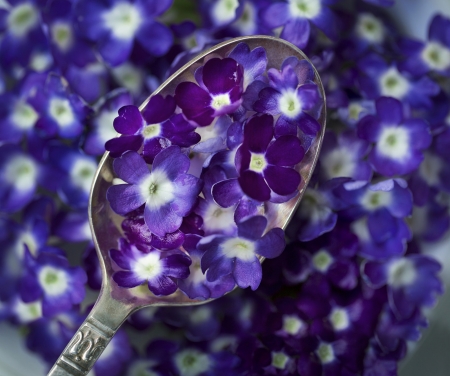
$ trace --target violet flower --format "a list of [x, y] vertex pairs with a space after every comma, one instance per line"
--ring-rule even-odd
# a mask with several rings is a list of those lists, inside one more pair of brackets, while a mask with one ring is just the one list
[[214, 281], [226, 275], [232, 274], [237, 285], [242, 288], [251, 287], [253, 291], [259, 286], [262, 276], [262, 270], [258, 256], [269, 258], [273, 258], [279, 256], [285, 247], [284, 234], [282, 230], [278, 228], [274, 228], [269, 231], [263, 236], [265, 230], [267, 225], [267, 219], [262, 216], [254, 216], [237, 224], [238, 230], [238, 236], [232, 237], [221, 235], [212, 235], [204, 238], [198, 243], [197, 248], [201, 251], [206, 251], [201, 260], [202, 271], [206, 273], [206, 277], [208, 281]]
[[114, 161], [114, 169], [118, 177], [128, 184], [120, 184], [111, 186], [107, 192], [107, 198], [113, 210], [117, 213], [123, 215], [136, 209], [145, 204], [144, 216], [145, 221], [151, 232], [161, 237], [178, 230], [181, 225], [183, 217], [187, 215], [192, 210], [202, 186], [201, 180], [187, 173], [190, 164], [189, 159], [176, 145], [163, 150], [155, 157], [151, 173], [143, 159], [135, 152], [129, 151]]
[[415, 118], [405, 119], [403, 107], [401, 102], [393, 98], [385, 97], [381, 97], [376, 102], [376, 107], [377, 115], [368, 115], [361, 119], [358, 124], [358, 136], [370, 142], [376, 143], [369, 155], [369, 161], [375, 171], [387, 176], [403, 175], [411, 172], [419, 166], [423, 159], [423, 155], [421, 151], [429, 146], [431, 142], [431, 137], [427, 123], [424, 120]]
[[268, 7], [263, 13], [263, 19], [266, 25], [272, 29], [283, 27], [280, 37], [287, 40], [300, 48], [305, 48], [309, 40], [311, 27], [310, 22], [324, 32], [329, 38], [334, 39], [337, 35], [337, 21], [333, 13], [328, 6], [336, 2], [335, 0], [286, 0], [288, 1], [277, 2]]
[[177, 290], [177, 279], [185, 279], [189, 274], [189, 266], [191, 262], [190, 258], [185, 254], [180, 251], [165, 254], [155, 249], [147, 252], [143, 252], [139, 250], [133, 245], [121, 238], [119, 245], [120, 250], [110, 250], [110, 257], [122, 270], [114, 272], [113, 277], [114, 281], [121, 287], [130, 288], [138, 286], [147, 283], [149, 290], [156, 295], [169, 295], [173, 293]]
[[236, 192], [239, 187], [234, 187], [237, 181], [244, 194], [255, 200], [262, 202], [273, 199], [277, 202], [283, 202], [289, 200], [296, 194], [301, 178], [299, 174], [293, 167], [303, 159], [304, 150], [299, 139], [292, 135], [284, 135], [273, 141], [273, 116], [263, 114], [249, 119], [244, 126], [244, 143], [237, 149], [235, 163], [239, 175], [237, 179], [219, 182], [213, 188], [213, 198], [221, 205], [228, 207], [233, 203], [230, 199], [230, 184]]
[[177, 145], [181, 147], [188, 147], [200, 141], [200, 136], [194, 132], [195, 127], [185, 120], [181, 114], [174, 114], [176, 105], [173, 97], [169, 95], [164, 98], [159, 94], [152, 97], [141, 113], [137, 107], [133, 105], [128, 105], [119, 109], [119, 116], [114, 119], [114, 129], [123, 135], [122, 137], [110, 139], [105, 146], [110, 152], [111, 156], [118, 157], [128, 150], [138, 151], [143, 143], [143, 149], [142, 153], [144, 158], [148, 163], [152, 163], [156, 155], [163, 149], [173, 145]]
[[200, 126], [206, 126], [211, 124], [214, 118], [221, 115], [233, 113], [240, 105], [242, 101], [243, 83], [243, 68], [234, 60], [230, 58], [218, 59], [220, 58], [212, 58], [205, 63], [200, 72], [196, 72], [196, 79], [200, 87], [192, 82], [183, 82], [178, 85], [175, 91], [175, 99], [177, 104], [181, 109], [186, 118], [195, 122]]
[[107, 4], [97, 0], [84, 0], [78, 2], [75, 10], [79, 28], [83, 36], [95, 44], [102, 58], [112, 66], [116, 66], [126, 61], [132, 52], [133, 45], [136, 41], [144, 50], [154, 56], [160, 56], [166, 54], [173, 42], [173, 35], [167, 27], [155, 19], [160, 16], [171, 6], [172, 0], [151, 1], [133, 0], [119, 2], [115, 1]]

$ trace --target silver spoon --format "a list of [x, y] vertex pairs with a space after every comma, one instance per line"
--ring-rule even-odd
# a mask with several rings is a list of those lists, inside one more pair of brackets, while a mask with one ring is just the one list
[[[178, 289], [173, 295], [159, 297], [152, 294], [147, 287], [130, 289], [121, 288], [112, 279], [113, 271], [109, 254], [109, 250], [117, 247], [118, 240], [121, 235], [121, 226], [122, 218], [112, 211], [106, 199], [106, 192], [114, 177], [111, 158], [106, 152], [98, 167], [90, 194], [88, 212], [93, 239], [102, 270], [102, 285], [99, 296], [92, 310], [49, 372], [49, 376], [67, 375], [80, 376], [87, 374], [121, 325], [133, 312], [148, 306], [186, 306], [203, 304], [212, 300], [191, 300]], [[267, 36], [249, 36], [231, 39], [210, 48], [197, 56], [171, 76], [152, 94], [173, 95], [178, 84], [184, 81], [194, 81], [194, 68], [204, 63], [204, 58], [212, 54], [224, 58], [239, 42], [244, 42], [252, 49], [260, 46], [265, 48], [268, 59], [267, 69], [272, 68], [280, 69], [283, 60], [290, 56], [295, 56], [300, 60], [304, 59], [308, 60], [304, 53], [293, 45], [281, 39]], [[304, 193], [317, 161], [324, 134], [326, 117], [325, 94], [319, 75], [315, 70], [315, 83], [317, 84], [324, 102], [319, 119], [320, 131], [304, 158], [296, 167], [302, 177], [298, 195], [286, 203], [280, 204], [265, 204], [265, 214], [268, 220], [267, 230], [275, 227], [286, 228]], [[149, 101], [150, 97], [140, 107], [141, 112]]]

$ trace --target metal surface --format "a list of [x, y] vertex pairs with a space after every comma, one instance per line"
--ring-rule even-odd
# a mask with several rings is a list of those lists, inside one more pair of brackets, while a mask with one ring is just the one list
[[[86, 375], [120, 326], [131, 313], [146, 306], [152, 305], [156, 306], [173, 305], [177, 306], [202, 304], [211, 300], [202, 301], [190, 299], [179, 290], [170, 296], [158, 297], [149, 292], [146, 286], [130, 289], [121, 288], [112, 279], [113, 270], [108, 253], [111, 248], [116, 248], [121, 232], [121, 217], [112, 212], [106, 199], [106, 192], [114, 177], [111, 158], [105, 153], [96, 172], [89, 202], [89, 216], [93, 239], [101, 265], [103, 282], [99, 297], [93, 309], [53, 367], [48, 375], [72, 375], [77, 376]], [[194, 76], [195, 69], [205, 63], [204, 58], [212, 55], [223, 58], [240, 42], [246, 42], [252, 50], [260, 45], [266, 49], [268, 60], [267, 69], [272, 68], [280, 69], [282, 61], [290, 56], [308, 60], [306, 56], [295, 46], [281, 39], [265, 36], [250, 36], [231, 39], [215, 46], [200, 54], [166, 80], [153, 94], [173, 95], [178, 84], [184, 81], [195, 81]], [[301, 199], [315, 167], [324, 135], [326, 116], [325, 95], [319, 75], [315, 71], [315, 81], [321, 93], [323, 100], [319, 121], [321, 130], [303, 159], [296, 167], [302, 177], [297, 196], [283, 204], [266, 203], [265, 214], [268, 219], [268, 230], [277, 227], [285, 229]], [[150, 97], [140, 106], [141, 111], [149, 101]]]

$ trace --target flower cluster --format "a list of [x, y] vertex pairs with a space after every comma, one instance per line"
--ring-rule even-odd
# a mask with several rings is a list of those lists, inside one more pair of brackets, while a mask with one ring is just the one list
[[[0, 322], [15, 326], [29, 349], [51, 367], [85, 317], [101, 283], [100, 267], [91, 239], [87, 213], [89, 191], [100, 156], [107, 150], [114, 159], [116, 178], [107, 195], [113, 209], [123, 217], [123, 238], [111, 252], [115, 283], [141, 294], [169, 295], [178, 289], [192, 299], [221, 298], [200, 306], [177, 308], [148, 308], [131, 315], [124, 328], [143, 331], [152, 326], [151, 341], [144, 335], [138, 351], [127, 330], [119, 331], [94, 367], [95, 376], [146, 375], [337, 375], [394, 376], [412, 341], [417, 341], [427, 323], [425, 313], [444, 289], [438, 277], [441, 265], [426, 251], [446, 235], [450, 226], [450, 83], [450, 18], [437, 14], [430, 21], [427, 40], [416, 40], [402, 34], [382, 7], [391, 6], [395, 0], [205, 0], [195, 1], [149, 0], [2, 0], [0, 8]], [[265, 208], [295, 199], [301, 177], [294, 168], [308, 152], [320, 128], [317, 121], [323, 102], [311, 64], [293, 57], [271, 64], [264, 49], [238, 44], [225, 56], [211, 55], [169, 94], [152, 95], [141, 112], [138, 107], [164, 80], [201, 51], [231, 37], [260, 34], [278, 36], [304, 50], [319, 74], [326, 93], [327, 129], [317, 168], [285, 233], [268, 227]]]

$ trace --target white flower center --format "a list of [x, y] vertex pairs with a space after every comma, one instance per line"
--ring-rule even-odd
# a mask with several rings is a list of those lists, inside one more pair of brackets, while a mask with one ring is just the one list
[[227, 351], [227, 349], [235, 349], [237, 346], [238, 341], [236, 337], [232, 335], [222, 335], [212, 340], [209, 345], [210, 351], [214, 352]]
[[13, 8], [10, 12], [7, 19], [7, 23], [9, 31], [16, 37], [24, 37], [39, 21], [39, 14], [37, 10], [32, 3], [21, 3]]
[[68, 23], [59, 21], [51, 25], [51, 36], [52, 40], [61, 51], [66, 52], [72, 46], [73, 42], [73, 33], [71, 25]]
[[421, 57], [430, 68], [438, 70], [447, 70], [450, 66], [450, 49], [443, 45], [437, 42], [432, 41], [427, 43], [421, 53]]
[[213, 232], [217, 231], [230, 229], [230, 228], [235, 226], [234, 215], [235, 207], [223, 208], [219, 206], [213, 202], [210, 202], [203, 216], [203, 225], [205, 230], [209, 232]]
[[33, 256], [35, 256], [37, 252], [38, 246], [38, 244], [33, 234], [27, 231], [20, 233], [17, 240], [17, 251], [19, 257], [22, 258], [24, 253], [24, 246], [26, 245]]
[[359, 120], [360, 113], [365, 109], [357, 102], [353, 102], [349, 104], [348, 109], [348, 118], [351, 120], [355, 121]]
[[141, 24], [142, 20], [139, 10], [133, 5], [127, 2], [123, 2], [117, 4], [111, 9], [104, 13], [102, 17], [106, 27], [110, 29], [115, 38], [125, 40], [133, 39]]
[[357, 236], [360, 241], [365, 242], [369, 241], [371, 238], [367, 225], [367, 218], [365, 217], [358, 220], [354, 221], [351, 225], [352, 232]]
[[409, 89], [409, 84], [408, 80], [401, 75], [395, 67], [391, 67], [382, 74], [379, 79], [380, 90], [382, 96], [388, 96], [393, 97], [397, 99], [401, 99], [405, 96]]
[[150, 139], [159, 136], [161, 132], [161, 125], [159, 124], [152, 124], [144, 127], [142, 131], [142, 134], [145, 139]]
[[367, 40], [370, 43], [382, 43], [385, 36], [385, 32], [383, 24], [380, 20], [371, 14], [367, 13], [363, 13], [359, 15], [356, 25], [356, 33], [359, 38]]
[[362, 196], [360, 200], [361, 205], [367, 210], [371, 211], [376, 210], [383, 207], [389, 206], [391, 202], [392, 198], [391, 192], [381, 191], [372, 191], [368, 189]]
[[39, 116], [32, 106], [22, 101], [18, 101], [14, 106], [14, 110], [11, 117], [11, 121], [21, 130], [27, 130], [32, 128], [35, 124]]
[[178, 375], [189, 376], [196, 376], [200, 375], [210, 369], [210, 360], [207, 354], [195, 349], [186, 349], [178, 352], [174, 357], [174, 362], [178, 370]]
[[264, 154], [252, 153], [251, 152], [251, 157], [250, 162], [249, 169], [256, 172], [261, 172], [266, 168], [267, 164]]
[[212, 95], [212, 99], [210, 105], [213, 109], [217, 111], [231, 104], [231, 101], [228, 93], [223, 93], [225, 94], [220, 94], [213, 96]]
[[68, 99], [58, 98], [51, 98], [49, 106], [49, 112], [51, 117], [57, 122], [59, 126], [63, 128], [70, 125], [74, 122], [75, 118], [71, 105]]
[[332, 362], [335, 358], [334, 351], [331, 345], [323, 343], [322, 343], [317, 350], [317, 354], [322, 364], [326, 364]]
[[35, 185], [38, 171], [37, 167], [35, 163], [32, 159], [28, 157], [23, 155], [19, 155], [12, 158], [7, 164], [4, 177], [8, 182], [14, 185], [16, 189], [21, 190], [27, 190], [32, 189]]
[[127, 371], [127, 376], [159, 376], [159, 373], [156, 373], [150, 369], [152, 367], [157, 364], [155, 361], [141, 360], [135, 360], [132, 364]]
[[238, 237], [234, 237], [236, 238], [229, 239], [222, 243], [221, 248], [222, 252], [226, 257], [231, 258], [238, 258], [244, 261], [250, 261], [254, 260], [255, 256], [255, 245], [250, 241], [246, 239]]
[[198, 133], [199, 134], [201, 138], [201, 142], [217, 137], [218, 137], [217, 131], [219, 127], [216, 127], [216, 123], [218, 118], [214, 118], [213, 123], [208, 126], [200, 127], [196, 128], [196, 133]]
[[195, 285], [196, 285], [205, 281], [205, 276], [201, 270], [201, 266], [200, 259], [199, 259], [192, 257], [192, 262], [189, 268], [190, 269], [189, 280], [191, 282]]
[[347, 311], [341, 308], [335, 308], [330, 315], [330, 321], [333, 327], [336, 331], [344, 330], [348, 328], [350, 322], [349, 317]]
[[281, 352], [272, 352], [272, 366], [279, 369], [285, 369], [287, 363], [289, 359], [289, 358], [285, 353]]
[[285, 116], [292, 119], [296, 118], [302, 110], [302, 106], [295, 90], [286, 90], [279, 96], [278, 101], [278, 107], [281, 113]]
[[29, 64], [31, 69], [37, 72], [43, 72], [50, 68], [50, 67], [53, 63], [53, 58], [50, 53], [44, 52], [35, 51], [31, 56], [30, 59], [30, 64]]
[[322, 166], [324, 169], [328, 179], [331, 179], [337, 177], [351, 177], [353, 173], [356, 166], [351, 151], [345, 148], [337, 148], [324, 155], [322, 159]]
[[28, 323], [42, 317], [42, 305], [40, 300], [33, 302], [29, 303], [25, 303], [20, 299], [18, 299], [14, 307], [14, 311], [18, 318], [21, 323]]
[[150, 280], [160, 275], [162, 271], [162, 269], [159, 252], [155, 251], [149, 253], [143, 257], [141, 257], [134, 263], [133, 268], [133, 272], [137, 274], [141, 278], [146, 280]]
[[424, 153], [424, 159], [419, 167], [419, 172], [423, 179], [431, 186], [437, 186], [440, 181], [440, 176], [441, 170], [443, 166], [442, 160], [438, 157], [429, 153]]
[[410, 139], [408, 131], [402, 127], [385, 127], [379, 136], [378, 142], [376, 146], [377, 150], [383, 155], [393, 159], [401, 160], [409, 155]]
[[202, 306], [202, 307], [197, 308], [193, 311], [190, 313], [189, 318], [190, 322], [194, 324], [200, 324], [205, 322], [211, 318], [212, 313], [211, 308], [210, 308], [206, 306]]
[[100, 138], [103, 143], [115, 137], [116, 137], [117, 133], [113, 126], [113, 122], [117, 115], [117, 111], [102, 111], [95, 120], [96, 129]]
[[68, 287], [68, 280], [66, 272], [63, 270], [55, 268], [51, 266], [43, 266], [40, 270], [38, 274], [38, 280], [42, 288], [46, 294], [52, 296], [56, 296], [60, 295], [66, 291]]
[[141, 91], [143, 85], [144, 79], [144, 72], [140, 69], [133, 65], [127, 62], [119, 66], [112, 69], [112, 73], [117, 83], [129, 90], [133, 95], [138, 95]]
[[312, 259], [312, 263], [315, 268], [321, 272], [326, 272], [332, 263], [333, 262], [333, 258], [328, 252], [324, 250], [321, 250], [315, 254]]
[[234, 19], [236, 14], [236, 10], [239, 5], [239, 0], [216, 0], [213, 4], [211, 11], [211, 15], [214, 20], [216, 25], [219, 26], [226, 24], [230, 22]]
[[92, 183], [95, 173], [97, 169], [97, 164], [94, 162], [96, 161], [79, 158], [73, 165], [70, 172], [70, 177], [73, 184], [77, 187], [83, 190], [84, 192], [89, 193], [91, 188]]
[[[239, 31], [241, 35], [249, 35], [254, 34], [257, 25], [255, 21], [256, 20], [257, 12], [253, 4], [249, 2], [245, 2], [244, 7], [242, 14], [239, 18], [233, 25]], [[245, 84], [243, 88], [246, 88]]]
[[304, 326], [303, 321], [298, 318], [297, 316], [291, 315], [284, 315], [282, 319], [283, 319], [283, 323], [282, 330], [291, 335], [297, 335], [302, 327]]
[[146, 204], [152, 209], [157, 209], [166, 204], [170, 202], [174, 199], [174, 187], [172, 183], [164, 172], [160, 170], [154, 170], [144, 181], [139, 184], [141, 191], [142, 196], [146, 199]]
[[302, 18], [308, 18], [310, 19], [315, 17], [320, 14], [321, 8], [321, 0], [290, 0], [289, 3], [290, 14], [295, 17]]
[[410, 260], [405, 258], [401, 258], [401, 259], [394, 261], [389, 265], [388, 272], [388, 284], [394, 287], [399, 287], [406, 286], [412, 284], [416, 280], [417, 276], [417, 272], [413, 262]]

